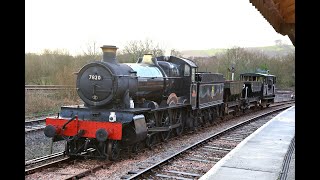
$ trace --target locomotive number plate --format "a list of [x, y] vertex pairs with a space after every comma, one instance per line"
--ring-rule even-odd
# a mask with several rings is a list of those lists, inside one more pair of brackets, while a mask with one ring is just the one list
[[102, 79], [100, 75], [89, 75], [89, 80], [101, 80]]

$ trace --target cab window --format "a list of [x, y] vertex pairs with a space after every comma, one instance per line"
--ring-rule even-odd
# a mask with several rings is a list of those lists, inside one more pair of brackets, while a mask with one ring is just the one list
[[195, 81], [195, 77], [196, 71], [195, 73], [196, 69], [197, 68], [192, 68], [192, 74], [191, 79], [193, 83]]
[[184, 72], [184, 76], [190, 76], [190, 68], [186, 63], [185, 65]]

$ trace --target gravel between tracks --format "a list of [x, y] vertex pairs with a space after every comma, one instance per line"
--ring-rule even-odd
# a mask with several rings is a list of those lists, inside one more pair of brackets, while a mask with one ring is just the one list
[[[44, 136], [43, 130], [39, 130], [39, 131], [30, 132], [25, 134], [25, 161], [50, 154], [50, 149], [51, 139]], [[65, 146], [65, 142], [64, 141], [60, 141], [58, 142], [54, 142], [53, 144], [52, 153], [55, 153], [63, 151]]]

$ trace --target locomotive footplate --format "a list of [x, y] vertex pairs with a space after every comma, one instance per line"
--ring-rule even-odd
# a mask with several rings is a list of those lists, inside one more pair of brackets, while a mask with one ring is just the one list
[[[47, 117], [46, 122], [47, 126], [45, 130], [45, 134], [49, 137], [59, 137], [63, 136], [70, 137], [76, 136], [79, 131], [84, 131], [79, 137], [84, 138], [94, 138], [105, 140], [104, 135], [109, 139], [116, 140], [120, 140], [129, 142], [136, 142], [146, 138], [147, 132], [146, 120], [142, 112], [151, 110], [147, 108], [137, 108], [118, 110], [117, 111], [101, 109], [90, 109], [86, 107], [76, 106], [65, 106], [61, 108], [60, 116], [54, 117]], [[61, 140], [64, 138], [55, 138]], [[97, 138], [101, 136], [101, 138]]]
[[136, 114], [141, 114], [144, 112], [150, 111], [150, 108], [138, 108], [118, 109], [103, 109], [95, 108], [95, 109], [82, 106], [61, 106], [60, 116], [66, 118], [71, 118], [76, 115], [77, 115], [80, 120], [91, 120], [96, 121], [109, 122], [109, 118], [111, 114], [113, 111], [116, 115], [117, 122], [125, 123], [129, 123], [133, 120], [133, 116]]
[[[98, 134], [100, 129], [105, 129], [103, 130], [107, 132], [105, 136], [109, 139], [120, 140], [122, 139], [122, 123], [116, 122], [101, 122], [86, 120], [81, 120], [76, 116], [75, 115], [75, 120], [64, 118], [58, 117], [60, 118], [46, 118], [46, 127], [44, 130], [45, 135], [48, 137], [62, 136], [65, 137], [74, 137], [83, 138], [81, 137], [88, 138], [97, 138], [97, 132]], [[70, 139], [68, 138], [63, 138], [66, 139]]]

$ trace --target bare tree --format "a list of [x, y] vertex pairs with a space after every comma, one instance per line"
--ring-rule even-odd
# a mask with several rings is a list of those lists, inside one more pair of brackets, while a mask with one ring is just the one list
[[96, 59], [97, 58], [101, 58], [101, 53], [102, 53], [100, 49], [100, 46], [96, 44], [98, 43], [94, 40], [94, 41], [87, 42], [86, 45], [86, 49], [84, 50], [83, 51], [84, 56], [91, 56], [91, 57]]
[[160, 48], [159, 44], [155, 44], [152, 40], [148, 39], [144, 40], [146, 41], [140, 41], [142, 40], [136, 41], [130, 41], [118, 55], [117, 57], [118, 57], [119, 62], [136, 62], [140, 56], [141, 57], [147, 53], [151, 53], [155, 56], [159, 56], [164, 55], [165, 50], [162, 48]]
[[281, 46], [283, 44], [282, 41], [283, 40], [277, 39], [279, 40], [275, 40], [275, 45], [277, 46]]
[[182, 57], [183, 57], [183, 54], [181, 52], [174, 49], [172, 49], [170, 53], [171, 56]]

